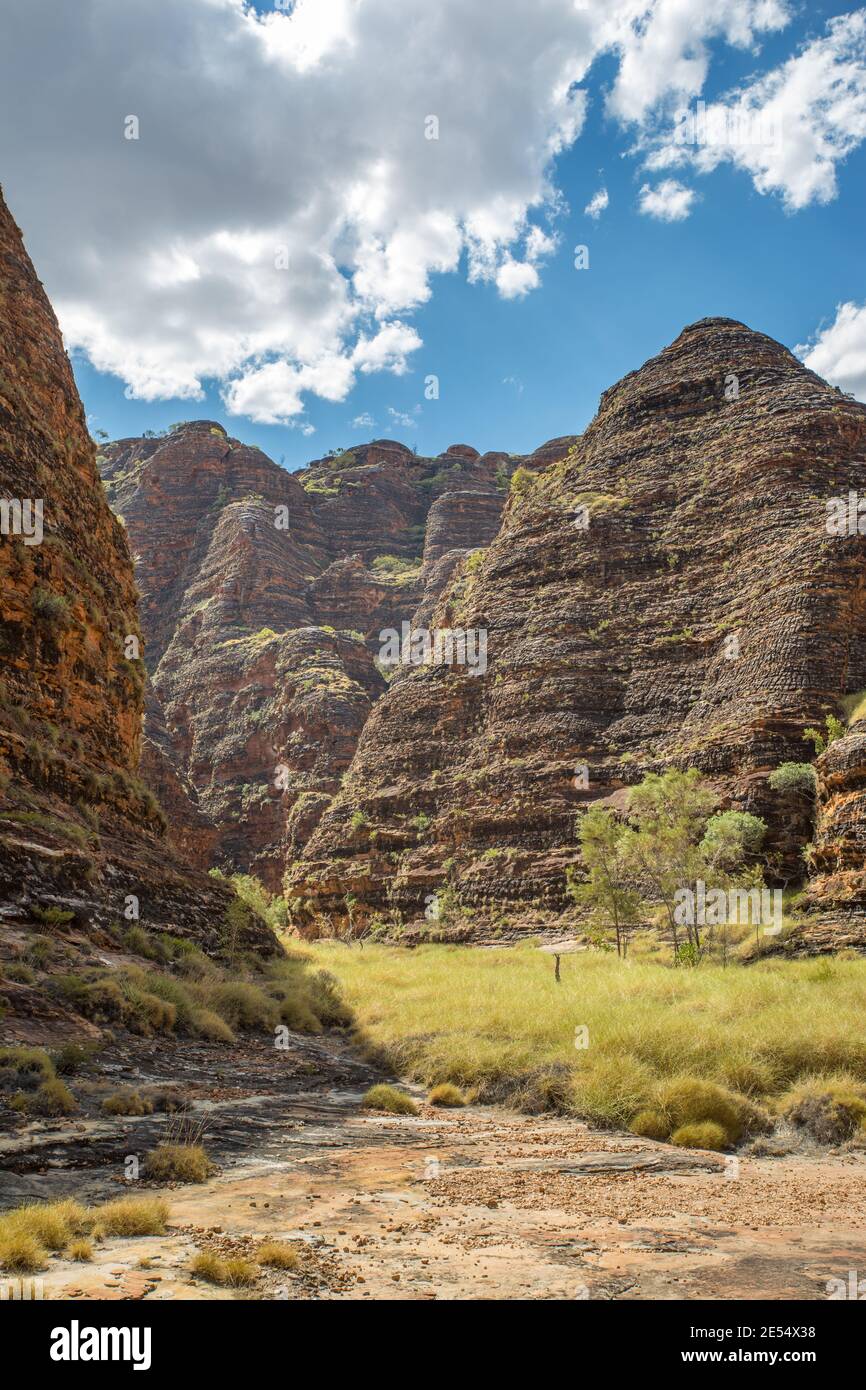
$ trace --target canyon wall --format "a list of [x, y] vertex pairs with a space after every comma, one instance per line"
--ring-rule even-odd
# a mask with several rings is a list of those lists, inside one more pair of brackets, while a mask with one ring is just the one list
[[[542, 464], [515, 477], [499, 533], [486, 549], [460, 561], [430, 611], [430, 626], [486, 631], [487, 671], [445, 664], [402, 665], [367, 720], [351, 768], [288, 878], [304, 918], [344, 918], [350, 902], [355, 920], [419, 920], [448, 889], [448, 899], [492, 924], [556, 922], [566, 905], [565, 870], [575, 859], [575, 813], [593, 801], [622, 806], [624, 791], [649, 771], [695, 766], [717, 786], [721, 803], [765, 818], [774, 882], [795, 882], [803, 875], [802, 847], [811, 835], [811, 807], [771, 790], [767, 775], [783, 761], [810, 762], [815, 750], [803, 731], [839, 711], [845, 696], [866, 688], [866, 616], [863, 536], [827, 534], [827, 499], [866, 485], [866, 409], [817, 378], [780, 344], [729, 319], [708, 319], [686, 328], [670, 347], [604, 393], [595, 419], [578, 441], [558, 441]], [[812, 896], [826, 908], [863, 890], [863, 725], [824, 757]], [[827, 871], [841, 862], [853, 884]]]
[[[0, 920], [6, 927], [67, 913], [72, 927], [97, 931], [120, 922], [132, 896], [138, 901], [141, 925], [189, 936], [211, 949], [219, 949], [230, 892], [166, 852], [164, 819], [156, 799], [139, 774], [145, 683], [136, 589], [125, 532], [107, 504], [95, 462], [95, 454], [56, 319], [22, 243], [20, 232], [0, 197], [0, 649]], [[276, 946], [263, 924], [249, 917], [246, 941], [268, 951]]]
[[122, 515], [136, 560], [147, 665], [152, 677], [144, 762], [164, 804], [177, 844], [202, 864], [255, 873], [272, 889], [280, 889], [287, 864], [299, 855], [346, 774], [371, 709], [386, 687], [387, 673], [379, 668], [380, 631], [408, 622], [421, 602], [432, 603], [460, 556], [492, 539], [498, 528], [511, 461], [504, 454], [481, 456], [469, 446], [455, 445], [438, 459], [424, 459], [396, 441], [380, 440], [324, 458], [292, 474], [206, 420], [181, 423], [159, 439], [120, 440], [105, 448], [98, 461], [111, 505]]

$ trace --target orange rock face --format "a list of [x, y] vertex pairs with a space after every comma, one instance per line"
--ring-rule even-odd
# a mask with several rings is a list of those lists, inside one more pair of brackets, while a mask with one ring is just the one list
[[195, 935], [204, 942], [215, 943], [229, 894], [166, 856], [163, 817], [152, 794], [138, 776], [145, 677], [135, 581], [124, 530], [106, 503], [83, 413], [56, 319], [24, 248], [18, 229], [0, 198], [0, 657], [0, 913], [9, 920], [27, 916], [34, 906], [72, 911], [81, 922], [109, 923], [121, 918], [128, 896], [138, 899], [142, 924]]

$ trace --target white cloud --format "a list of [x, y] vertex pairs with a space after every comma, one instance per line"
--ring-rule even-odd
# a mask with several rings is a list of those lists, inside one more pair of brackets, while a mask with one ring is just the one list
[[606, 188], [602, 187], [593, 196], [584, 209], [584, 214], [595, 220], [599, 219], [602, 213], [606, 210], [609, 205], [609, 196]]
[[417, 427], [417, 421], [413, 418], [413, 414], [416, 415], [420, 412], [420, 407], [415, 406], [412, 414], [388, 407], [388, 413], [391, 422], [388, 428], [388, 433], [392, 432], [392, 428], [398, 428], [413, 429]]
[[408, 370], [407, 355], [422, 347], [422, 341], [415, 329], [400, 322], [392, 322], [383, 325], [372, 339], [361, 336], [352, 353], [352, 360], [362, 373], [386, 370], [401, 376]]
[[508, 299], [523, 297], [531, 290], [537, 287], [540, 281], [538, 272], [534, 265], [526, 261], [517, 261], [508, 256], [497, 269], [495, 276], [495, 282], [502, 297]]
[[[229, 410], [264, 421], [287, 423], [303, 415], [305, 395], [344, 400], [361, 372], [404, 372], [421, 341], [407, 316], [430, 299], [439, 275], [466, 272], [469, 282], [489, 282], [505, 299], [519, 299], [537, 287], [557, 239], [551, 227], [562, 207], [551, 160], [578, 140], [588, 101], [581, 85], [598, 55], [612, 51], [619, 64], [608, 107], [620, 122], [647, 121], [667, 102], [701, 91], [711, 39], [746, 47], [784, 23], [782, 0], [537, 0], [529, 23], [524, 0], [414, 0], [300, 0], [264, 14], [244, 0], [81, 0], [59, 7], [54, 0], [3, 1], [4, 42], [0, 48], [0, 164], [7, 196], [72, 347], [85, 352], [99, 370], [118, 374], [135, 396], [201, 398], [206, 384], [218, 382]], [[123, 138], [128, 113], [140, 119], [140, 139]], [[437, 116], [439, 139], [425, 139], [426, 117]]]
[[744, 49], [753, 48], [760, 35], [782, 29], [789, 17], [788, 5], [779, 0], [637, 0], [634, 4], [611, 7], [607, 23], [608, 38], [618, 49], [622, 59], [607, 102], [609, 112], [624, 121], [642, 122], [664, 101], [684, 101], [701, 94], [709, 67], [708, 40], [721, 38], [730, 44]]
[[789, 212], [831, 201], [837, 194], [836, 167], [866, 136], [866, 12], [862, 9], [829, 21], [826, 34], [803, 45], [795, 56], [717, 102], [678, 116], [673, 127], [657, 137], [646, 167], [657, 169], [688, 165], [705, 174], [727, 161], [748, 173], [760, 194], [779, 194]]
[[646, 183], [640, 188], [639, 203], [640, 212], [660, 220], [669, 222], [680, 221], [688, 217], [696, 197], [695, 191], [672, 179], [666, 179], [654, 187]]
[[367, 429], [375, 427], [376, 421], [369, 412], [365, 412], [355, 417], [352, 422], [352, 428], [356, 428]]
[[[0, 155], [5, 191], [58, 312], [67, 343], [127, 382], [129, 394], [148, 400], [171, 396], [199, 399], [210, 380], [220, 383], [228, 409], [262, 421], [285, 422], [301, 414], [307, 393], [344, 400], [358, 372], [404, 372], [422, 340], [405, 316], [429, 299], [435, 275], [457, 272], [465, 252], [471, 279], [489, 279], [510, 297], [540, 283], [535, 265], [555, 244], [541, 224], [558, 206], [549, 177], [550, 156], [576, 139], [583, 117], [583, 94], [576, 87], [596, 55], [595, 19], [566, 0], [542, 0], [528, 28], [523, 0], [504, 0], [493, 21], [486, 0], [404, 0], [301, 0], [284, 10], [260, 14], [243, 0], [85, 0], [59, 8], [50, 0], [28, 0], [27, 6], [4, 4], [4, 40], [0, 53]], [[140, 139], [124, 139], [125, 115], [138, 116]], [[425, 117], [439, 117], [439, 140], [425, 139]]]
[[802, 358], [805, 365], [832, 383], [866, 401], [866, 305], [859, 306], [851, 301], [838, 306], [834, 322], [816, 335], [813, 342], [796, 346], [795, 351]]

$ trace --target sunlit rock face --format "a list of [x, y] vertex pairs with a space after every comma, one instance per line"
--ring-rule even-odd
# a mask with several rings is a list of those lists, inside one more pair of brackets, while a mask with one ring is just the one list
[[[0, 498], [5, 502], [0, 549], [0, 919], [8, 923], [30, 920], [32, 909], [72, 912], [74, 924], [97, 930], [123, 920], [124, 909], [134, 898], [141, 923], [152, 929], [169, 929], [217, 950], [229, 893], [201, 873], [188, 868], [166, 849], [164, 820], [153, 794], [138, 775], [146, 679], [133, 568], [125, 532], [106, 502], [82, 408], [57, 323], [12, 217], [0, 197]], [[270, 935], [252, 921], [248, 941], [271, 948]]]
[[[866, 688], [866, 543], [861, 535], [828, 533], [828, 499], [866, 492], [866, 409], [808, 371], [784, 346], [729, 319], [707, 319], [686, 328], [672, 345], [604, 393], [595, 418], [581, 438], [554, 441], [529, 460], [511, 492], [497, 536], [481, 555], [461, 557], [425, 611], [428, 627], [486, 631], [487, 665], [483, 675], [459, 664], [402, 664], [367, 719], [351, 768], [290, 875], [291, 889], [310, 912], [339, 917], [348, 894], [356, 917], [398, 912], [404, 920], [421, 919], [445, 884], [481, 919], [528, 922], [560, 915], [565, 905], [565, 868], [576, 859], [574, 824], [579, 807], [622, 792], [649, 770], [695, 766], [716, 785], [721, 805], [751, 811], [767, 820], [773, 882], [795, 882], [802, 874], [802, 848], [812, 835], [813, 807], [770, 790], [767, 775], [784, 761], [811, 761], [815, 750], [803, 731], [840, 709], [840, 696]], [[862, 740], [854, 739], [822, 772], [818, 838], [823, 873], [838, 831], [851, 875], [862, 876]]]

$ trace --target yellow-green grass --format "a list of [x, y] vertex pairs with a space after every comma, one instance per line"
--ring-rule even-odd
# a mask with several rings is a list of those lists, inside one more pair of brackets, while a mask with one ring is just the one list
[[223, 1258], [208, 1250], [198, 1253], [190, 1263], [190, 1272], [195, 1276], [215, 1285], [227, 1287], [247, 1287], [253, 1284], [259, 1276], [259, 1268], [254, 1264], [240, 1257]]
[[418, 1107], [410, 1096], [392, 1085], [384, 1084], [376, 1084], [365, 1093], [361, 1103], [365, 1108], [382, 1110], [395, 1114], [418, 1115]]
[[122, 1198], [88, 1210], [74, 1199], [65, 1199], [51, 1203], [32, 1203], [0, 1213], [0, 1269], [15, 1273], [34, 1272], [45, 1267], [49, 1253], [65, 1251], [71, 1259], [82, 1260], [91, 1258], [92, 1248], [86, 1236], [102, 1237], [108, 1235], [132, 1236], [164, 1234], [168, 1208], [162, 1198]]
[[167, 1142], [158, 1145], [145, 1156], [144, 1167], [145, 1176], [154, 1181], [163, 1182], [201, 1183], [206, 1181], [213, 1169], [203, 1147], [199, 1144]]
[[459, 1088], [448, 1082], [443, 1082], [433, 1087], [428, 1096], [429, 1103], [433, 1106], [447, 1108], [460, 1107], [466, 1103], [465, 1097]]
[[147, 1235], [161, 1235], [165, 1233], [169, 1207], [163, 1199], [156, 1197], [118, 1199], [95, 1208], [92, 1213], [98, 1230], [104, 1235], [137, 1237]]
[[257, 1260], [263, 1266], [288, 1270], [293, 1270], [298, 1267], [300, 1260], [298, 1250], [293, 1246], [283, 1242], [273, 1242], [267, 1242], [260, 1246], [256, 1253]]
[[[555, 1108], [604, 1126], [630, 1126], [640, 1112], [650, 1112], [647, 1128], [665, 1139], [683, 1125], [720, 1122], [730, 1143], [762, 1125], [762, 1107], [773, 1107], [799, 1081], [842, 1074], [866, 1083], [866, 1036], [858, 1023], [866, 1007], [866, 960], [789, 961], [769, 958], [749, 966], [708, 964], [679, 970], [646, 959], [623, 963], [613, 954], [589, 952], [563, 959], [561, 984], [555, 983], [549, 957], [527, 944], [505, 950], [429, 944], [412, 950], [369, 943], [361, 952], [323, 941], [311, 947], [318, 961], [337, 976], [365, 1046], [397, 1072], [432, 1087], [445, 1082], [473, 1089], [480, 1100], [502, 1099], [529, 1109]], [[722, 1094], [707, 1091], [708, 1113], [695, 1106], [665, 1105], [668, 1084], [714, 1082]]]

